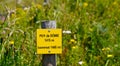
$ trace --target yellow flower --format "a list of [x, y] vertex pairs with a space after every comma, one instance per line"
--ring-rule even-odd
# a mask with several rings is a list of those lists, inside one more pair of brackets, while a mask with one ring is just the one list
[[70, 43], [76, 43], [76, 42], [73, 38], [72, 40], [71, 38]]
[[14, 41], [10, 41], [9, 44], [13, 45], [14, 43]]
[[102, 48], [102, 51], [106, 50], [104, 49], [106, 48]]
[[113, 1], [113, 5], [117, 5], [117, 4], [116, 0], [114, 3]]
[[102, 51], [108, 51], [112, 50], [108, 47], [104, 48], [102, 48]]
[[76, 47], [77, 46], [73, 46], [72, 49], [75, 49]]
[[109, 58], [114, 56], [112, 54], [108, 54], [107, 57]]
[[92, 32], [94, 30], [92, 28], [88, 28], [90, 29], [88, 30]]
[[110, 51], [110, 48], [108, 47], [107, 46], [106, 50]]
[[88, 5], [88, 3], [86, 2], [82, 4], [84, 5], [82, 6], [87, 7]]
[[72, 49], [74, 49], [78, 48], [78, 46], [72, 46]]
[[69, 40], [72, 42], [75, 42], [75, 40], [73, 39]]
[[41, 9], [43, 7], [39, 4], [38, 4], [35, 6], [39, 9]]

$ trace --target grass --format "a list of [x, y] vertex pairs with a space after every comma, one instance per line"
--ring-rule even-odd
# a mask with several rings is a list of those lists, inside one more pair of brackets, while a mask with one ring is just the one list
[[[25, 9], [21, 5], [17, 5], [17, 7], [15, 7], [16, 11], [16, 12], [11, 14], [9, 19], [8, 17], [4, 22], [0, 21], [0, 66], [41, 66], [41, 59], [42, 61], [41, 55], [37, 55], [36, 52], [36, 29], [40, 28], [40, 22], [43, 20], [56, 20], [57, 24], [57, 27], [62, 29], [65, 30], [69, 30], [73, 32], [70, 34], [63, 34], [62, 40], [63, 38], [62, 50], [63, 50], [62, 54], [58, 55], [57, 56], [57, 65], [60, 66], [120, 66], [120, 56], [119, 58], [120, 52], [120, 38], [119, 40], [120, 34], [120, 14], [119, 16], [120, 11], [119, 6], [120, 8], [120, 1], [118, 0], [93, 0], [95, 1], [89, 0], [75, 0], [77, 1], [71, 0], [72, 1], [66, 0], [52, 0], [49, 5], [43, 6], [43, 0], [42, 0], [38, 2], [40, 3], [30, 3], [30, 4], [29, 8]], [[29, 2], [23, 2], [28, 4], [24, 5], [28, 7]], [[1, 9], [3, 9], [2, 13], [3, 15], [4, 8], [0, 6]], [[10, 7], [9, 7], [9, 8], [13, 9]], [[10, 5], [12, 4], [7, 4]]]

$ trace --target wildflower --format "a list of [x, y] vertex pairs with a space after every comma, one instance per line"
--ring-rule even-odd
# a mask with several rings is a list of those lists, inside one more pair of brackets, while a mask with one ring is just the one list
[[104, 49], [106, 48], [102, 48], [102, 51], [106, 50]]
[[106, 48], [102, 48], [102, 51], [110, 51], [110, 48], [108, 47]]
[[9, 44], [13, 45], [14, 43], [13, 39], [12, 41], [9, 42]]
[[70, 34], [72, 32], [68, 30], [67, 31], [63, 31], [63, 33]]
[[90, 29], [88, 30], [92, 32], [94, 30], [92, 28], [88, 28]]
[[72, 49], [74, 49], [78, 48], [78, 46], [73, 46]]
[[25, 7], [24, 9], [25, 11], [30, 10], [30, 7]]
[[84, 4], [83, 2], [83, 6], [86, 7], [88, 6], [88, 3], [85, 2]]
[[108, 54], [107, 57], [109, 58], [114, 56], [112, 54]]
[[113, 5], [117, 5], [117, 4], [116, 0], [114, 3], [113, 1]]
[[81, 64], [80, 65], [84, 64], [86, 62], [81, 61], [77, 63]]
[[38, 4], [35, 6], [39, 9], [41, 9], [43, 7], [39, 4]]
[[72, 40], [71, 38], [70, 43], [76, 43], [76, 42], [73, 38]]
[[75, 49], [77, 47], [74, 46], [71, 48]]
[[107, 46], [106, 50], [110, 51], [110, 48], [108, 47]]

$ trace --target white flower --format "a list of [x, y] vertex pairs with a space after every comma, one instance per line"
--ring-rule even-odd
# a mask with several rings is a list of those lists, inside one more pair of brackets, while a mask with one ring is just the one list
[[63, 33], [70, 34], [72, 32], [68, 30], [67, 31], [63, 31]]
[[81, 61], [77, 63], [81, 64], [79, 65], [81, 65], [85, 62]]

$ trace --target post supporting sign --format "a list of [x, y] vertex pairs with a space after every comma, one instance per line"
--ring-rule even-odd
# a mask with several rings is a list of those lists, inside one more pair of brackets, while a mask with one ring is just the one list
[[42, 66], [56, 66], [56, 55], [54, 54], [61, 54], [62, 52], [62, 30], [60, 29], [56, 29], [56, 22], [54, 21], [43, 21], [41, 24], [41, 28], [43, 29], [37, 29], [37, 54], [43, 54], [42, 57], [43, 55], [42, 60]]

